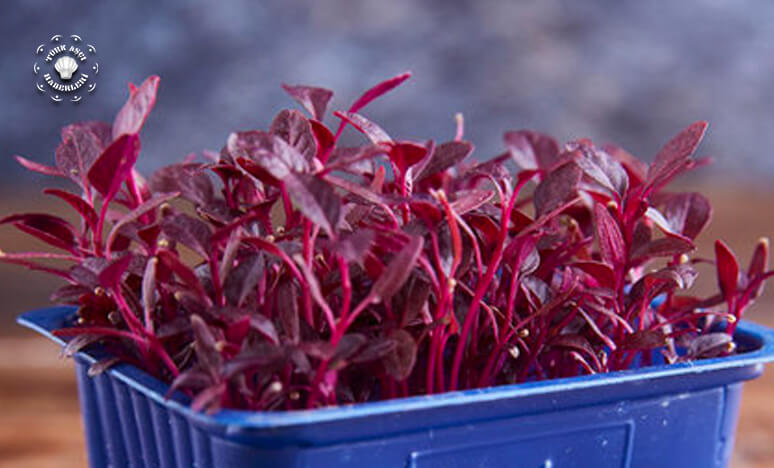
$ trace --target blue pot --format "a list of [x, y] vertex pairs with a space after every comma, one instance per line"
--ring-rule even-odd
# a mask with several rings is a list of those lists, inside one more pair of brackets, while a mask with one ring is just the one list
[[[135, 367], [121, 364], [94, 378], [86, 376], [88, 368], [97, 358], [94, 352], [81, 352], [74, 356], [91, 467], [446, 467], [631, 467], [726, 467], [731, 455], [743, 381], [759, 377], [764, 363], [774, 360], [774, 330], [743, 321], [737, 329], [736, 341], [743, 353], [728, 357], [666, 366], [655, 366], [627, 371], [513, 385], [321, 409], [286, 412], [256, 412], [225, 410], [212, 416], [192, 411], [181, 394], [165, 399], [168, 386]], [[18, 322], [62, 344], [51, 332], [72, 320], [74, 308], [60, 307], [27, 312]]]

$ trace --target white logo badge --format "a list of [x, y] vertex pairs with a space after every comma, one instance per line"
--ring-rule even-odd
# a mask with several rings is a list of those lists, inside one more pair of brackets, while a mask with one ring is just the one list
[[61, 35], [54, 35], [51, 39], [48, 47], [44, 44], [40, 44], [35, 51], [37, 59], [33, 66], [33, 71], [37, 78], [36, 87], [38, 91], [48, 96], [55, 102], [60, 102], [67, 99], [75, 103], [80, 102], [84, 95], [84, 91], [89, 94], [94, 92], [96, 88], [96, 76], [99, 72], [99, 65], [94, 58], [96, 50], [92, 44], [83, 44], [82, 38], [77, 35], [72, 35], [67, 38]]

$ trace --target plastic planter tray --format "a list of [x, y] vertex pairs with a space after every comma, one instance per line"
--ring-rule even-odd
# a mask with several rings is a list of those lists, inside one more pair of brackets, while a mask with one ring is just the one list
[[[86, 374], [95, 359], [93, 352], [76, 354], [75, 359], [90, 465], [96, 467], [363, 467], [617, 467], [725, 467], [731, 455], [743, 381], [760, 376], [764, 363], [774, 360], [774, 331], [758, 325], [740, 322], [736, 337], [741, 353], [730, 357], [666, 366], [655, 366], [627, 371], [513, 385], [305, 411], [279, 412], [254, 412], [225, 410], [211, 416], [190, 410], [185, 397], [177, 394], [166, 400], [168, 386], [133, 366], [119, 365], [93, 379]], [[72, 320], [74, 308], [60, 307], [27, 312], [18, 322], [62, 344], [51, 332]]]

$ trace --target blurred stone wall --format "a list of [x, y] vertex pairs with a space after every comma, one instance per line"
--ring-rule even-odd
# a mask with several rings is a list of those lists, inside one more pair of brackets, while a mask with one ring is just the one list
[[[445, 139], [453, 136], [453, 114], [464, 113], [469, 137], [477, 146], [477, 157], [489, 157], [502, 150], [501, 135], [507, 129], [525, 127], [548, 131], [563, 139], [588, 136], [601, 141], [614, 141], [647, 158], [672, 134], [694, 120], [708, 119], [712, 127], [701, 152], [716, 157], [716, 170], [727, 168], [767, 176], [774, 174], [774, 160], [768, 153], [774, 142], [774, 88], [770, 84], [774, 63], [774, 2], [720, 0], [592, 1], [563, 0], [501, 1], [400, 0], [330, 1], [277, 0], [260, 2], [241, 0], [206, 1], [62, 2], [36, 0], [4, 2], [0, 25], [4, 47], [0, 59], [0, 162], [3, 184], [29, 179], [10, 159], [15, 152], [46, 163], [52, 160], [60, 125], [77, 120], [110, 119], [126, 97], [126, 84], [154, 73], [162, 76], [160, 100], [144, 131], [141, 168], [147, 171], [201, 149], [219, 149], [230, 130], [265, 127], [278, 109], [293, 105], [278, 86], [282, 82], [322, 85], [338, 91], [334, 105], [344, 106], [369, 85], [406, 69], [414, 70], [414, 79], [364, 112], [396, 137]], [[101, 67], [97, 92], [78, 105], [50, 103], [35, 90], [32, 69], [35, 46], [55, 34], [78, 34], [97, 47]]]

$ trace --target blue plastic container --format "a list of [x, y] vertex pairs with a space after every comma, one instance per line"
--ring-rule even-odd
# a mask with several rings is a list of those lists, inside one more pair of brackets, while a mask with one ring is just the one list
[[[658, 366], [601, 375], [579, 377], [306, 411], [278, 412], [223, 411], [211, 416], [191, 411], [182, 395], [165, 400], [168, 386], [135, 367], [122, 364], [94, 378], [87, 377], [87, 369], [96, 360], [92, 353], [78, 353], [75, 357], [89, 459], [91, 467], [443, 467], [579, 467], [682, 468], [727, 466], [732, 449], [743, 381], [759, 377], [764, 363], [774, 360], [774, 331], [751, 323], [739, 323], [736, 340], [743, 353], [729, 357], [669, 366]], [[19, 322], [62, 344], [51, 332], [72, 320], [74, 308], [60, 307], [29, 312], [19, 317]]]

